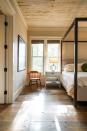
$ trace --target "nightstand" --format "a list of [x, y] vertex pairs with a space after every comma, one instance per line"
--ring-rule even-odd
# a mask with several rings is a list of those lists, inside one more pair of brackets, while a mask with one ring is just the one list
[[60, 72], [46, 72], [45, 75], [46, 78], [45, 87], [58, 87], [58, 89], [61, 85], [60, 80]]

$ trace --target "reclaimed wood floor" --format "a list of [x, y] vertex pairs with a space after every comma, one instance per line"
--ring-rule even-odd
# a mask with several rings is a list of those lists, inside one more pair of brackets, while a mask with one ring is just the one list
[[65, 91], [62, 89], [48, 90], [43, 89], [35, 90], [36, 89], [30, 90], [29, 87], [25, 87], [25, 88], [21, 94], [18, 98], [14, 103], [14, 104], [6, 106], [4, 105], [0, 105], [0, 131], [87, 131], [87, 107], [85, 106], [78, 107], [77, 110], [73, 105], [73, 103], [71, 99], [67, 96]]

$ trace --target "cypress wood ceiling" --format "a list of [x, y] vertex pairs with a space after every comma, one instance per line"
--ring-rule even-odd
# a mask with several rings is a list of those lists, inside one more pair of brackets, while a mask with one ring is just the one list
[[31, 27], [65, 27], [69, 26], [75, 17], [87, 17], [87, 0], [17, 0], [17, 2], [26, 21], [30, 28]]

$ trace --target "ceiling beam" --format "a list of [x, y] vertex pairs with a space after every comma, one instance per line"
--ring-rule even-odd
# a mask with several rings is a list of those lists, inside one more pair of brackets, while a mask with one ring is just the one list
[[0, 10], [6, 15], [11, 15], [15, 14], [15, 11], [12, 6], [9, 0], [0, 0]]

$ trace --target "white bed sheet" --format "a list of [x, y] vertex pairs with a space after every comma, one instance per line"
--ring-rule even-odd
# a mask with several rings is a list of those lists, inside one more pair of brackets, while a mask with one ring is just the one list
[[[74, 72], [68, 72], [64, 71], [63, 73], [62, 71], [61, 80], [61, 81], [69, 96], [72, 96], [70, 97], [74, 98]], [[87, 72], [78, 72], [78, 88], [81, 88], [79, 87], [83, 88], [82, 87], [87, 88]]]

